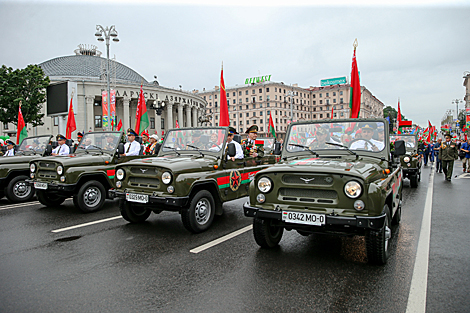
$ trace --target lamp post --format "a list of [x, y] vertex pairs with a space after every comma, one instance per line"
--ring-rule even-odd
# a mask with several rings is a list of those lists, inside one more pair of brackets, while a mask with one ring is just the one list
[[456, 116], [455, 121], [456, 119], [455, 126], [455, 131], [457, 134], [458, 136], [460, 133], [460, 131], [457, 132], [458, 128], [457, 125], [459, 122], [459, 116], [458, 107], [459, 103], [463, 103], [463, 100], [459, 99], [455, 99], [451, 102], [456, 104]]
[[95, 35], [98, 41], [103, 42], [106, 38], [107, 56], [106, 68], [107, 86], [107, 94], [108, 92], [107, 101], [108, 108], [107, 115], [108, 127], [110, 128], [111, 124], [110, 111], [110, 86], [109, 63], [109, 54], [110, 36], [114, 42], [119, 42], [119, 39], [117, 38], [118, 34], [116, 30], [114, 25], [105, 28], [100, 25], [96, 25], [96, 31]]

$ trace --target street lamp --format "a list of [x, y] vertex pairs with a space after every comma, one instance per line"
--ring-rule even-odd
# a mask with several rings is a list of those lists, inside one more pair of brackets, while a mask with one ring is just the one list
[[[114, 24], [110, 27], [103, 28], [103, 26], [99, 25], [96, 26], [96, 30], [95, 37], [96, 35], [98, 41], [103, 42], [106, 38], [107, 56], [106, 68], [107, 86], [107, 93], [108, 91], [107, 102], [108, 107], [107, 116], [108, 126], [109, 128], [111, 124], [110, 111], [110, 86], [109, 63], [109, 51], [110, 37], [113, 37], [112, 41], [117, 42], [119, 42], [119, 39], [117, 38], [118, 34], [116, 30]], [[104, 36], [105, 38], [102, 37]]]
[[461, 132], [457, 132], [458, 127], [457, 126], [459, 118], [459, 114], [458, 107], [459, 103], [463, 103], [464, 101], [460, 99], [456, 99], [452, 100], [453, 101], [451, 102], [456, 104], [456, 117], [455, 121], [456, 119], [455, 130], [458, 135]]

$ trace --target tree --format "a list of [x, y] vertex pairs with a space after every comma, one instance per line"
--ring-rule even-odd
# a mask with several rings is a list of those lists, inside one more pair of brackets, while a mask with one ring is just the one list
[[44, 124], [43, 120], [44, 114], [40, 113], [46, 98], [46, 88], [50, 82], [49, 77], [45, 76], [43, 70], [37, 65], [29, 65], [24, 69], [18, 69], [14, 70], [10, 67], [2, 66], [0, 72], [0, 121], [4, 123], [12, 123], [16, 125], [18, 121], [18, 109], [20, 101], [22, 102], [22, 113], [26, 124], [30, 123], [33, 126], [38, 126]]

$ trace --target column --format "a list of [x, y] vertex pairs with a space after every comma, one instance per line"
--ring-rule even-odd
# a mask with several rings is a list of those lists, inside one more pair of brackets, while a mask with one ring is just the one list
[[[199, 122], [201, 115], [202, 117], [202, 110], [199, 108], [197, 108], [197, 119]], [[202, 122], [200, 126], [206, 126], [207, 126], [207, 122], [206, 125], [203, 124]]]
[[195, 127], [199, 126], [198, 123], [197, 110], [196, 106], [192, 106], [191, 110], [192, 112], [192, 119], [193, 119], [192, 123], [192, 127]]
[[188, 103], [185, 107], [186, 117], [186, 125], [187, 123], [186, 127], [192, 127], [191, 122], [191, 107]]
[[[87, 132], [91, 130], [92, 132], [94, 129], [94, 96], [87, 95], [85, 98], [86, 104], [85, 102], [86, 109], [85, 126], [84, 131]], [[80, 131], [82, 130], [77, 130]]]
[[165, 107], [166, 107], [167, 113], [167, 117], [165, 121], [165, 132], [166, 134], [168, 130], [173, 128], [174, 127], [173, 120], [173, 104], [171, 103], [167, 103]]
[[184, 127], [183, 114], [184, 105], [181, 103], [176, 104], [178, 105], [178, 121], [180, 128]]
[[162, 134], [161, 123], [161, 115], [159, 115], [155, 114], [155, 127], [157, 134], [159, 137], [160, 138]]
[[122, 130], [127, 133], [127, 129], [130, 127], [129, 122], [130, 115], [129, 111], [130, 101], [131, 99], [128, 97], [124, 97], [123, 100], [123, 119], [122, 124], [123, 122], [123, 126]]

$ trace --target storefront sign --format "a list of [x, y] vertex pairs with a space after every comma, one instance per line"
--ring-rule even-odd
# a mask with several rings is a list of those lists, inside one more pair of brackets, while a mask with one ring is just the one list
[[327, 86], [332, 85], [345, 84], [346, 82], [346, 77], [337, 77], [339, 78], [335, 78], [325, 79], [321, 80], [320, 83], [321, 86]]
[[250, 78], [246, 78], [245, 83], [246, 84], [259, 83], [267, 81], [270, 81], [271, 77], [271, 75], [264, 75], [266, 76], [262, 76]]

